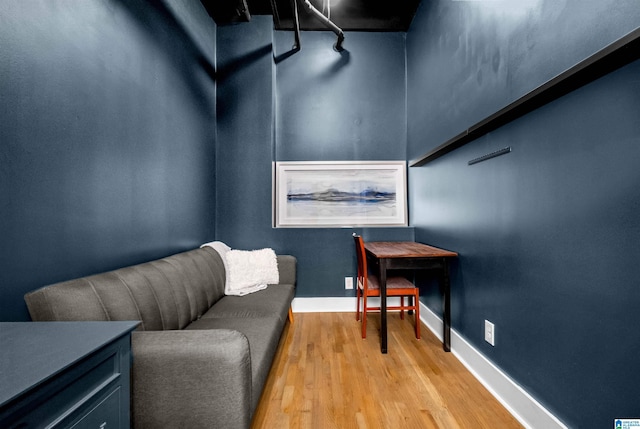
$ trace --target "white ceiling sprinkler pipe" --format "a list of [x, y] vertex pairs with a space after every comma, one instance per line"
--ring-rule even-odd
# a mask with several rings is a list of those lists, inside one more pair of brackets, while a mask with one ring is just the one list
[[337, 36], [337, 41], [333, 48], [337, 51], [342, 51], [343, 49], [342, 45], [345, 37], [344, 32], [329, 19], [325, 16], [311, 4], [309, 0], [303, 0], [305, 4], [309, 11], [327, 27], [333, 31]]

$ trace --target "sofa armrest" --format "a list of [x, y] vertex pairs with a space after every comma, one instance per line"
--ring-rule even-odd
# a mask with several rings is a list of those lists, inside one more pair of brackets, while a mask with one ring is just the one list
[[295, 257], [290, 255], [277, 255], [277, 259], [279, 274], [279, 284], [289, 284], [296, 285], [296, 267], [297, 261]]
[[238, 331], [223, 329], [214, 330], [138, 331], [132, 333], [133, 368], [132, 373], [132, 415], [134, 427], [145, 428], [171, 427], [245, 429], [251, 425], [251, 363], [247, 338]]

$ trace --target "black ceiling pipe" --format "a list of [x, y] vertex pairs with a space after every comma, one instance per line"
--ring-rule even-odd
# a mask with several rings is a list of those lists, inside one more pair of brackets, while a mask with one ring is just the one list
[[298, 10], [297, 4], [297, 0], [291, 0], [294, 16], [294, 22], [295, 40], [294, 45], [292, 49], [295, 51], [297, 51], [301, 49], [300, 37], [300, 30]]

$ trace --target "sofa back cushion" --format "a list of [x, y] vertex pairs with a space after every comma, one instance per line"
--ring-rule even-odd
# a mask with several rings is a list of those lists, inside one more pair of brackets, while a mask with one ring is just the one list
[[140, 330], [158, 330], [181, 329], [197, 319], [224, 295], [225, 273], [223, 263], [216, 251], [210, 248], [200, 248], [146, 263], [128, 267], [109, 272], [50, 285], [25, 295], [25, 300], [33, 321], [91, 321], [140, 320]]

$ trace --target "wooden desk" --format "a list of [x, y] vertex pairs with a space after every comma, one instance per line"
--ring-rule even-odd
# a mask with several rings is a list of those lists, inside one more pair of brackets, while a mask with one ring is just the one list
[[365, 249], [368, 260], [373, 264], [378, 265], [378, 272], [380, 284], [381, 312], [381, 353], [387, 353], [387, 306], [386, 285], [387, 269], [438, 269], [441, 273], [441, 280], [444, 292], [444, 303], [443, 322], [444, 326], [443, 347], [446, 352], [450, 352], [450, 327], [451, 323], [450, 306], [450, 284], [448, 264], [448, 259], [459, 255], [455, 252], [445, 250], [415, 242], [365, 242]]

